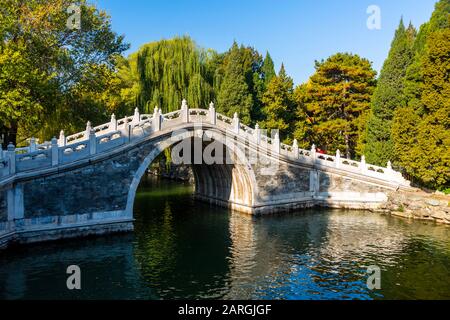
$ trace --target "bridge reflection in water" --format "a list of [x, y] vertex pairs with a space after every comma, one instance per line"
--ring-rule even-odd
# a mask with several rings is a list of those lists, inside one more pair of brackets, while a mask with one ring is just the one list
[[[18, 148], [10, 144], [7, 151], [0, 150], [0, 249], [15, 242], [28, 243], [88, 235], [129, 231], [133, 229], [133, 207], [137, 188], [149, 165], [163, 152], [172, 148], [172, 158], [179, 158], [185, 164], [193, 159], [197, 198], [242, 212], [258, 215], [297, 210], [301, 208], [322, 207], [364, 209], [380, 209], [385, 206], [392, 192], [414, 190], [406, 180], [387, 163], [385, 168], [367, 164], [363, 155], [359, 161], [342, 158], [338, 149], [335, 155], [318, 154], [314, 145], [308, 150], [299, 148], [297, 141], [290, 145], [281, 143], [279, 135], [271, 129], [273, 137], [269, 137], [256, 124], [254, 129], [242, 124], [237, 112], [232, 119], [218, 113], [212, 103], [208, 109], [191, 109], [184, 100], [180, 110], [164, 114], [156, 107], [153, 114], [140, 114], [137, 108], [134, 115], [117, 120], [112, 114], [110, 122], [94, 127], [88, 122], [85, 131], [68, 136], [61, 132], [60, 138], [39, 145], [32, 138], [28, 147]], [[199, 145], [190, 153], [191, 148], [182, 147]], [[230, 157], [222, 155], [225, 149]]]
[[[127, 298], [150, 299], [195, 298], [258, 299], [326, 299], [421, 298], [450, 298], [450, 249], [449, 244], [450, 228], [406, 221], [361, 211], [318, 210], [288, 215], [258, 218], [195, 202], [190, 195], [193, 189], [189, 186], [162, 181], [146, 180], [141, 183], [135, 202], [135, 234], [129, 234], [34, 245], [0, 253], [0, 297], [9, 299], [32, 298], [70, 299], [75, 298]], [[82, 291], [70, 291], [66, 289], [66, 267], [71, 264], [80, 265], [82, 272]], [[382, 271], [382, 290], [370, 291], [366, 286], [368, 265], [379, 265]]]

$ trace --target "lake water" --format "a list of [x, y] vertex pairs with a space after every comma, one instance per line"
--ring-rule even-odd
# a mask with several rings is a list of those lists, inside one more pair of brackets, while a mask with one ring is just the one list
[[[141, 183], [135, 202], [135, 231], [131, 233], [31, 245], [0, 252], [0, 299], [195, 299], [210, 298], [233, 299], [450, 299], [450, 227], [414, 222], [363, 211], [321, 210], [317, 209], [288, 214], [256, 218], [194, 201], [191, 196], [192, 189], [189, 185], [149, 179]], [[78, 265], [81, 270], [81, 290], [68, 290], [66, 286], [66, 270], [69, 265]], [[381, 290], [371, 290], [367, 288], [368, 266], [379, 266], [381, 273]]]

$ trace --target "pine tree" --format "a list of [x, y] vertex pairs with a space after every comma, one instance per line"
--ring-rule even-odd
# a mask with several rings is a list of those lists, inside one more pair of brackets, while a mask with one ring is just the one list
[[286, 140], [290, 134], [290, 124], [292, 120], [293, 110], [293, 80], [287, 76], [284, 65], [282, 65], [278, 75], [273, 77], [270, 81], [267, 87], [267, 91], [264, 93], [262, 101], [263, 103], [263, 110], [264, 120], [261, 126], [266, 129], [278, 129], [280, 133], [280, 138]]
[[309, 80], [304, 89], [296, 93], [296, 100], [302, 102], [297, 113], [302, 114], [303, 110], [307, 114], [302, 118], [307, 119], [308, 123], [297, 122], [296, 133], [309, 131], [304, 126], [308, 125], [311, 135], [310, 139], [316, 144], [332, 154], [338, 149], [344, 150], [347, 157], [352, 157], [358, 154], [357, 145], [370, 108], [370, 100], [374, 90], [376, 82], [375, 78], [376, 74], [369, 61], [358, 56], [346, 53], [339, 53], [329, 57], [326, 61], [316, 62], [316, 72]]
[[422, 156], [420, 158], [418, 175], [426, 184], [437, 188], [450, 187], [450, 27], [444, 29], [431, 34], [427, 42], [427, 53], [424, 57], [422, 71], [424, 82], [422, 96], [422, 102], [424, 106], [424, 114], [418, 127], [419, 134], [418, 139], [420, 143], [414, 147]]
[[421, 68], [423, 56], [426, 54], [426, 43], [430, 34], [438, 30], [446, 27], [447, 23], [447, 17], [450, 10], [450, 0], [441, 0], [435, 4], [435, 9], [429, 22], [425, 23], [421, 26], [413, 47], [414, 53], [413, 61], [407, 70], [405, 84], [404, 94], [410, 108], [415, 111], [420, 112], [423, 107], [421, 99], [423, 79], [421, 72]]
[[294, 131], [293, 136], [298, 141], [298, 146], [304, 149], [308, 148], [313, 144], [315, 139], [312, 124], [313, 126], [312, 118], [309, 116], [307, 108], [308, 98], [308, 86], [306, 82], [297, 86], [294, 90], [293, 96], [296, 109], [293, 114], [293, 120], [291, 125]]
[[270, 52], [267, 52], [262, 67], [262, 72], [264, 77], [264, 81], [266, 88], [272, 79], [272, 78], [276, 76], [274, 65], [274, 63], [269, 53]]
[[368, 162], [377, 165], [385, 166], [387, 162], [393, 159], [393, 142], [391, 136], [391, 131], [392, 121], [395, 109], [406, 105], [406, 101], [403, 94], [406, 71], [412, 61], [413, 53], [412, 47], [415, 35], [415, 30], [411, 25], [406, 30], [402, 19], [395, 35], [388, 57], [383, 66], [371, 103], [371, 113], [368, 120], [367, 127], [364, 138], [364, 153]]
[[448, 133], [450, 129], [450, 88], [449, 84], [450, 70], [450, 0], [441, 0], [436, 4], [436, 8], [429, 22], [422, 26], [415, 45], [416, 53], [413, 63], [408, 70], [405, 91], [406, 96], [409, 100], [407, 106], [397, 110], [394, 116], [394, 122], [392, 131], [397, 162], [406, 172], [422, 185], [435, 188], [448, 188], [450, 183], [450, 138]]
[[217, 95], [217, 111], [231, 117], [235, 114], [233, 113], [238, 113], [240, 118], [243, 123], [247, 124], [251, 124], [251, 114], [253, 103], [253, 96], [248, 85], [244, 71], [245, 62], [236, 43], [234, 43], [226, 59], [226, 64], [224, 70], [223, 79], [221, 82], [220, 89]]

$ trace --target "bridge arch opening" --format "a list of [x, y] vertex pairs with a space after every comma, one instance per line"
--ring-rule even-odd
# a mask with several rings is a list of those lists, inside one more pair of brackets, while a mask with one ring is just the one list
[[140, 182], [147, 173], [150, 166], [165, 150], [175, 148], [181, 143], [188, 141], [193, 144], [196, 139], [202, 147], [202, 151], [211, 143], [219, 143], [224, 149], [224, 158], [227, 154], [231, 159], [232, 163], [223, 158], [223, 162], [209, 164], [202, 160], [201, 163], [195, 162], [193, 158], [188, 165], [191, 167], [194, 178], [194, 195], [195, 199], [212, 204], [237, 210], [241, 212], [252, 213], [256, 183], [255, 175], [244, 151], [232, 144], [224, 138], [219, 135], [207, 143], [197, 136], [194, 131], [189, 131], [188, 136], [184, 133], [178, 137], [171, 136], [163, 139], [156, 144], [154, 149], [146, 156], [135, 173], [131, 183], [127, 201], [126, 212], [132, 218], [135, 198]]

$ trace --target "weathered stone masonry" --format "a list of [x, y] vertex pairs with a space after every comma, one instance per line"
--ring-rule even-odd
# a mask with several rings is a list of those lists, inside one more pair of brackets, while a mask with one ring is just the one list
[[7, 220], [8, 216], [7, 215], [7, 192], [5, 188], [0, 188], [0, 222], [8, 221]]
[[148, 144], [97, 162], [93, 162], [82, 168], [67, 171], [39, 179], [18, 183], [24, 190], [25, 218], [31, 218], [45, 216], [51, 213], [64, 216], [68, 215], [125, 210], [131, 182], [144, 159], [154, 148], [154, 144]]
[[[100, 233], [132, 230], [134, 197], [141, 178], [151, 163], [162, 151], [184, 139], [205, 139], [206, 134], [213, 141], [219, 142], [229, 150], [233, 164], [193, 164], [196, 198], [252, 214], [260, 214], [290, 210], [314, 205], [351, 208], [376, 208], [386, 202], [388, 193], [400, 188], [409, 189], [409, 183], [390, 168], [383, 168], [367, 165], [364, 160], [360, 162], [340, 158], [339, 152], [336, 156], [315, 154], [315, 146], [310, 150], [300, 150], [295, 141], [292, 146], [281, 144], [277, 136], [270, 138], [262, 134], [258, 128], [252, 129], [241, 124], [237, 115], [232, 119], [216, 114], [213, 105], [209, 110], [189, 109], [184, 102], [181, 110], [163, 116], [158, 108], [153, 115], [141, 115], [136, 111], [134, 116], [118, 120], [113, 116], [110, 123], [92, 128], [89, 123], [85, 132], [66, 137], [63, 132], [58, 140], [38, 145], [32, 140], [30, 147], [19, 149], [9, 146], [7, 151], [0, 151], [6, 165], [0, 166], [0, 246], [12, 241], [29, 242]], [[203, 144], [203, 148], [208, 147], [208, 142]], [[258, 161], [252, 161], [255, 154]]]

